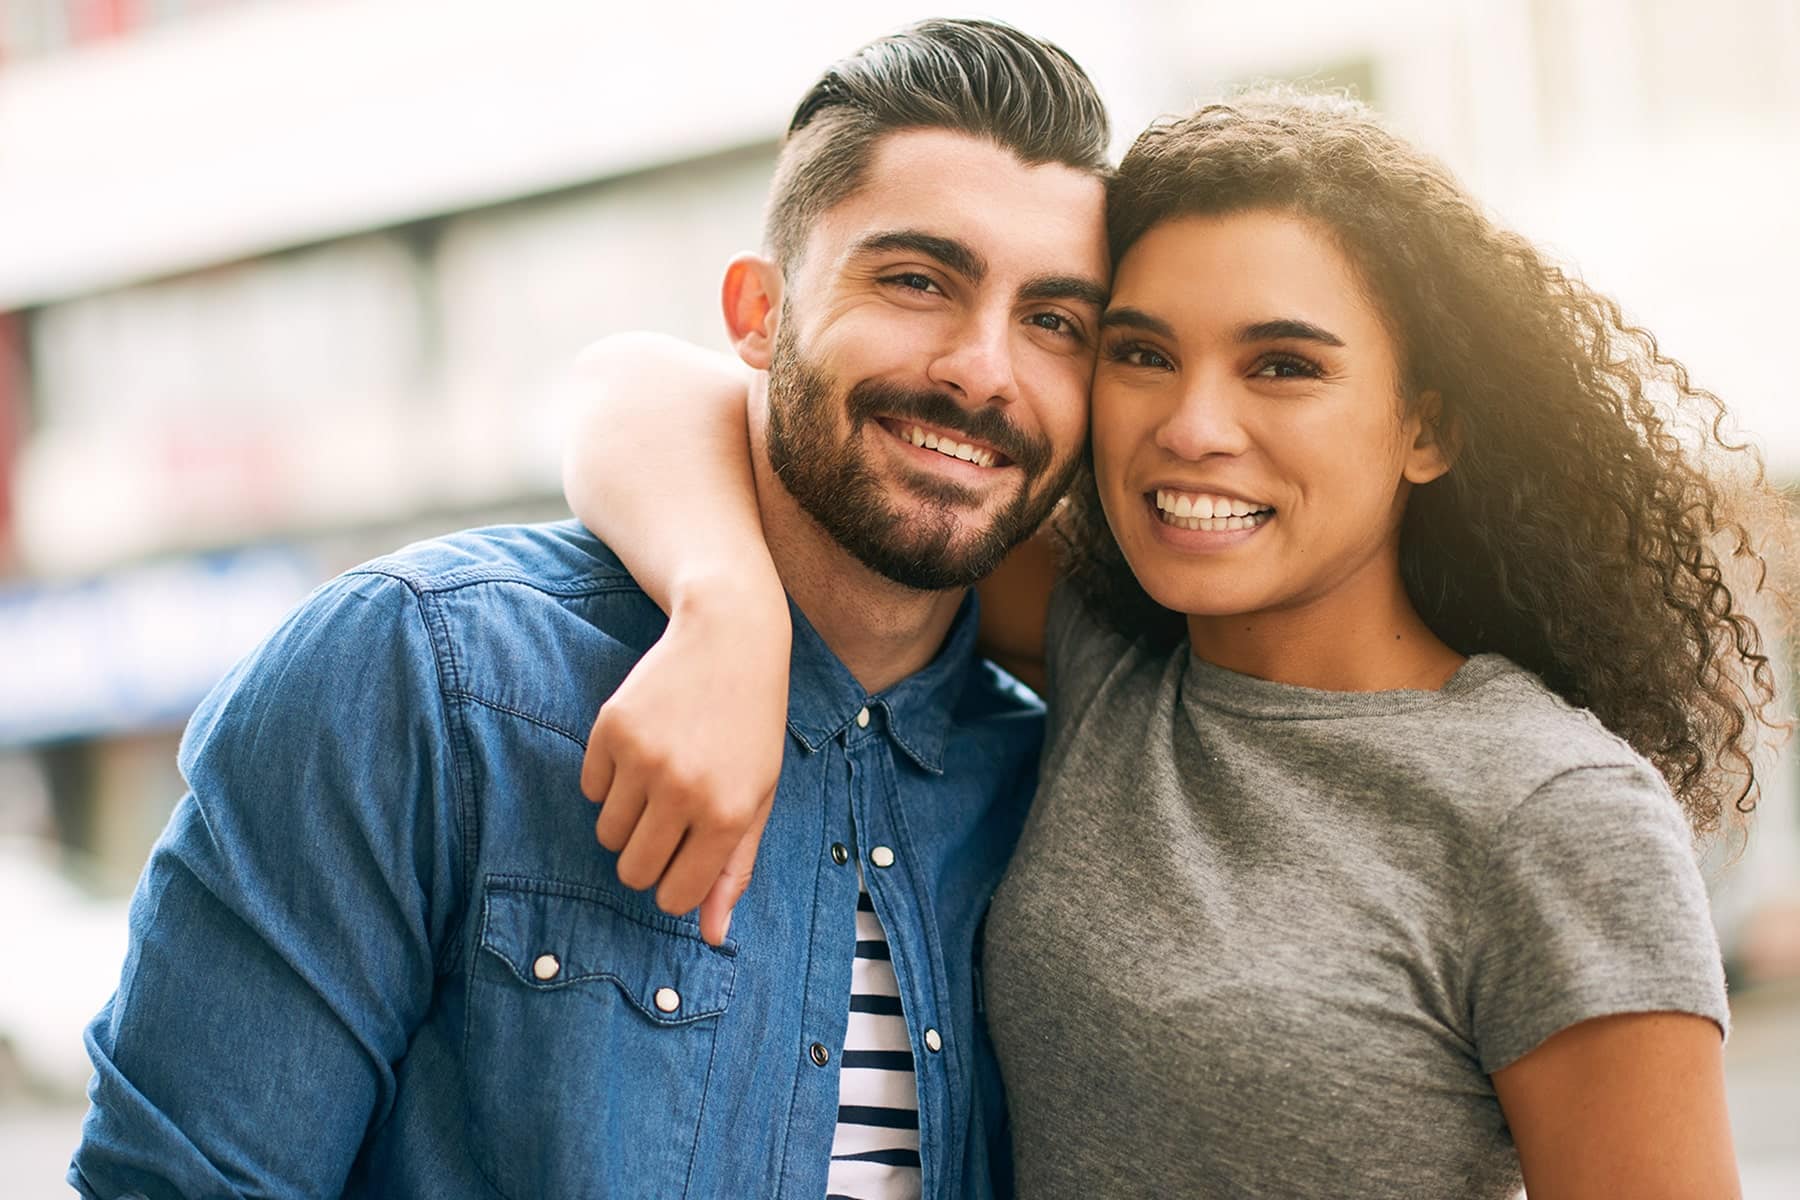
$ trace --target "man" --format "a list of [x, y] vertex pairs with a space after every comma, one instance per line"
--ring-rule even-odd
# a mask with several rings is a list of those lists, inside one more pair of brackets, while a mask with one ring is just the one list
[[[788, 746], [753, 884], [710, 905], [703, 938], [687, 890], [716, 873], [716, 847], [685, 875], [666, 823], [642, 820], [619, 856], [595, 845], [574, 790], [588, 719], [664, 631], [663, 614], [605, 546], [573, 524], [479, 530], [410, 548], [329, 583], [212, 693], [190, 725], [181, 760], [190, 787], [148, 865], [132, 909], [132, 944], [117, 994], [90, 1028], [93, 1103], [69, 1178], [84, 1195], [660, 1196], [985, 1195], [1004, 1147], [995, 1073], [975, 1008], [975, 931], [1022, 819], [1040, 733], [1036, 705], [973, 656], [973, 613], [964, 585], [1047, 512], [1080, 448], [1091, 350], [1056, 323], [1096, 325], [1107, 269], [1101, 222], [1106, 127], [1089, 81], [1060, 51], [985, 22], [928, 22], [876, 43], [828, 71], [800, 105], [782, 153], [768, 221], [769, 259], [738, 259], [725, 280], [726, 317], [744, 360], [769, 371], [765, 407], [752, 422], [772, 562], [795, 605]], [[941, 467], [900, 459], [918, 422], [968, 441], [970, 459]], [[894, 995], [868, 995], [854, 953], [887, 942]], [[916, 1103], [916, 1138], [900, 1147], [863, 1136], [905, 1122]], [[601, 789], [612, 812], [633, 816], [623, 776]], [[630, 890], [662, 877], [657, 897]]]

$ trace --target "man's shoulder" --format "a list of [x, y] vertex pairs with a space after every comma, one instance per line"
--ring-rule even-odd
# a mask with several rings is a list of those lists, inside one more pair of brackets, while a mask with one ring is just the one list
[[660, 634], [666, 620], [607, 548], [575, 522], [478, 528], [416, 543], [359, 565], [323, 584], [217, 687], [202, 710], [203, 719], [229, 705], [316, 704], [320, 695], [332, 697], [331, 712], [349, 712], [348, 694], [415, 709], [435, 695], [452, 702], [469, 701], [582, 739], [600, 704]]
[[962, 723], [981, 723], [991, 721], [1041, 721], [1045, 710], [1044, 703], [1032, 689], [992, 661], [978, 656], [975, 660], [966, 685], [955, 710], [955, 718]]
[[548, 523], [497, 525], [465, 530], [414, 543], [353, 568], [347, 575], [386, 575], [403, 582], [420, 595], [443, 595], [467, 588], [493, 584], [511, 585], [553, 596], [577, 596], [620, 591], [641, 593], [627, 570], [609, 548], [575, 520]]
[[441, 662], [444, 681], [454, 694], [577, 736], [584, 735], [600, 703], [661, 634], [667, 620], [610, 550], [576, 521], [481, 527], [417, 543], [353, 569], [343, 579], [383, 578], [402, 582], [415, 596]]
[[[1022, 770], [1035, 762], [1041, 749], [1044, 733], [1045, 705], [1032, 690], [998, 665], [984, 658], [976, 657], [951, 713], [948, 753], [982, 764], [982, 769]], [[1026, 788], [1019, 796], [1028, 799], [1030, 788]]]

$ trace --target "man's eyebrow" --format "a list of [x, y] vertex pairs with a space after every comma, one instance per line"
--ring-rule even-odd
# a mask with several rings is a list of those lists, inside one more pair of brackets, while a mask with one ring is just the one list
[[1109, 296], [1108, 288], [1094, 279], [1073, 275], [1050, 275], [1036, 277], [1028, 281], [1020, 288], [1019, 299], [1026, 301], [1053, 300], [1068, 300], [1090, 305], [1097, 309], [1104, 309]]
[[1128, 328], [1150, 333], [1171, 339], [1175, 338], [1174, 330], [1166, 321], [1135, 308], [1121, 307], [1107, 310], [1101, 317], [1102, 329], [1119, 328]]
[[987, 274], [988, 265], [984, 257], [963, 242], [915, 230], [902, 229], [872, 234], [860, 240], [852, 251], [854, 257], [896, 251], [912, 251], [932, 258], [948, 269], [973, 282], [978, 282]]
[[1331, 332], [1309, 322], [1297, 319], [1276, 319], [1246, 326], [1239, 330], [1237, 340], [1241, 343], [1275, 340], [1295, 340], [1312, 341], [1336, 347], [1342, 347], [1346, 344]]

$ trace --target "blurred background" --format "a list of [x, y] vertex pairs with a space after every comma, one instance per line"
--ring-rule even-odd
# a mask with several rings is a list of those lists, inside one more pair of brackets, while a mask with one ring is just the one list
[[[910, 20], [945, 11], [883, 2], [608, 5], [585, 0], [0, 0], [0, 913], [0, 1152], [11, 1196], [59, 1196], [88, 1072], [79, 1031], [117, 981], [130, 885], [183, 786], [174, 763], [181, 724], [205, 690], [319, 580], [407, 541], [477, 523], [566, 516], [558, 485], [560, 373], [581, 344], [609, 331], [651, 327], [722, 346], [715, 297], [723, 262], [756, 242], [768, 170], [791, 107], [825, 63]], [[1163, 0], [1037, 1], [977, 9], [1059, 42], [1087, 67], [1111, 105], [1121, 149], [1150, 118], [1251, 80], [1285, 78], [1351, 89], [1448, 161], [1489, 205], [1623, 305], [1727, 402], [1782, 481], [1800, 480], [1800, 418], [1791, 353], [1800, 294], [1800, 0], [1291, 0], [1280, 6]], [[1800, 782], [1783, 759], [1747, 840], [1714, 849], [1707, 864], [1733, 985], [1730, 1095], [1748, 1196], [1800, 1196]]]

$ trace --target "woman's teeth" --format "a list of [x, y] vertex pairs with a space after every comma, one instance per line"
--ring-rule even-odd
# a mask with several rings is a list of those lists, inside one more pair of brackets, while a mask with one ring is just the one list
[[906, 428], [904, 437], [917, 447], [935, 450], [947, 456], [969, 462], [981, 467], [992, 467], [996, 456], [990, 451], [978, 448], [968, 443], [960, 443], [949, 437], [940, 438], [937, 434], [926, 431], [915, 425]]
[[1218, 532], [1234, 531], [1255, 528], [1273, 515], [1273, 508], [1227, 497], [1157, 490], [1155, 500], [1158, 516], [1165, 523], [1182, 529]]

